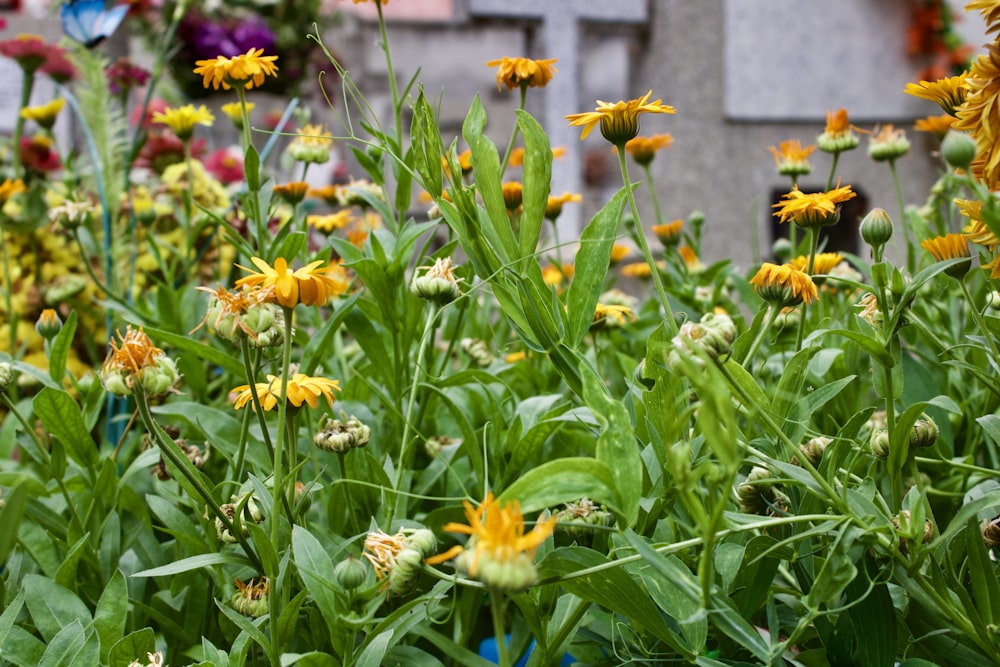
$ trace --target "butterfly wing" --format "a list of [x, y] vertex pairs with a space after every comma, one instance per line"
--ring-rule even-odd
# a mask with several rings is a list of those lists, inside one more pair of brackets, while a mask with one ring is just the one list
[[99, 39], [103, 39], [111, 36], [117, 29], [128, 13], [130, 6], [127, 4], [119, 4], [104, 12], [100, 19], [98, 33], [94, 36]]
[[118, 5], [108, 10], [105, 6], [104, 0], [70, 0], [61, 6], [60, 17], [64, 32], [71, 38], [90, 48], [95, 46], [114, 32], [127, 14], [129, 8], [127, 4]]

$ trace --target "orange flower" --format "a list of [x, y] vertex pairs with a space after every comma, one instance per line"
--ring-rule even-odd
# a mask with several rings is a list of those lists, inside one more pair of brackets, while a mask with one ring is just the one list
[[924, 132], [935, 134], [939, 139], [945, 136], [956, 120], [953, 116], [946, 114], [935, 116], [929, 116], [921, 119], [917, 119], [914, 125], [914, 130]]
[[[339, 381], [320, 377], [314, 377], [299, 373], [295, 373], [288, 380], [286, 388], [287, 400], [293, 407], [301, 407], [304, 403], [313, 408], [317, 408], [319, 397], [324, 397], [332, 408], [334, 400], [333, 391], [340, 391]], [[268, 374], [266, 383], [255, 383], [255, 388], [263, 411], [271, 411], [277, 404], [280, 397], [282, 381], [280, 377]], [[252, 394], [249, 385], [242, 385], [233, 389], [231, 393], [237, 393], [234, 403], [234, 409], [239, 410], [252, 401]]]
[[772, 305], [782, 307], [793, 306], [801, 303], [808, 304], [816, 300], [818, 295], [816, 286], [809, 275], [790, 265], [777, 265], [765, 262], [749, 282], [753, 285], [758, 296]]
[[586, 138], [595, 127], [600, 125], [602, 136], [613, 144], [623, 146], [630, 140], [637, 136], [639, 131], [638, 116], [642, 113], [656, 113], [673, 114], [676, 110], [671, 106], [662, 104], [660, 98], [650, 103], [651, 91], [639, 99], [609, 103], [598, 100], [596, 111], [573, 114], [565, 116], [571, 126], [583, 126], [581, 140]]
[[671, 134], [667, 133], [656, 134], [646, 137], [642, 137], [638, 136], [631, 139], [625, 144], [625, 150], [632, 155], [633, 159], [641, 165], [648, 165], [654, 159], [656, 151], [670, 147], [673, 142], [673, 138]]
[[230, 58], [219, 56], [213, 59], [201, 60], [196, 61], [197, 67], [192, 71], [203, 76], [203, 87], [207, 89], [211, 85], [216, 91], [221, 86], [228, 91], [233, 85], [241, 86], [248, 90], [262, 85], [266, 76], [276, 75], [278, 67], [274, 64], [278, 56], [263, 56], [263, 49], [250, 48], [246, 53]]
[[842, 203], [857, 196], [849, 186], [840, 187], [838, 183], [838, 187], [827, 192], [811, 193], [803, 193], [796, 187], [790, 192], [782, 196], [786, 201], [772, 205], [778, 210], [773, 214], [779, 217], [782, 224], [790, 220], [800, 227], [811, 228], [831, 225], [836, 223], [839, 219], [839, 210]]
[[[272, 300], [282, 306], [288, 308], [293, 308], [298, 304], [323, 306], [331, 298], [344, 293], [349, 285], [345, 273], [339, 263], [320, 268], [323, 262], [315, 261], [294, 271], [290, 270], [286, 259], [277, 257], [273, 268], [262, 259], [253, 256], [252, 261], [260, 271], [240, 279], [236, 282], [236, 286], [259, 286], [273, 289]], [[252, 270], [236, 265], [247, 271]]]
[[498, 92], [504, 84], [510, 91], [517, 88], [538, 87], [544, 87], [557, 71], [553, 66], [557, 59], [539, 60], [534, 60], [526, 58], [513, 58], [505, 57], [501, 59], [488, 61], [486, 66], [493, 67], [498, 67], [497, 76], [497, 82]]
[[949, 115], [955, 116], [957, 110], [965, 101], [969, 89], [965, 81], [970, 73], [966, 72], [960, 75], [944, 78], [933, 82], [927, 81], [921, 81], [917, 83], [908, 83], [903, 92], [919, 98], [935, 102]]
[[812, 172], [812, 168], [808, 161], [808, 156], [816, 149], [816, 145], [810, 145], [803, 147], [798, 139], [781, 141], [777, 147], [772, 146], [768, 148], [774, 157], [778, 173], [782, 175], [806, 175]]

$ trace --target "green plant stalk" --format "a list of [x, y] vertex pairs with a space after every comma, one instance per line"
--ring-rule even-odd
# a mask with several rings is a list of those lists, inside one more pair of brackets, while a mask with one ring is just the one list
[[440, 308], [435, 304], [431, 304], [423, 328], [414, 368], [414, 372], [407, 401], [403, 424], [403, 430], [393, 486], [394, 492], [392, 502], [388, 503], [386, 523], [386, 531], [391, 532], [392, 521], [394, 517], [397, 498], [404, 476], [405, 467], [409, 465], [408, 458], [410, 451], [409, 442], [412, 417], [426, 352], [432, 341], [434, 332], [433, 325]]
[[163, 430], [155, 420], [150, 412], [146, 398], [141, 389], [136, 389], [133, 393], [140, 418], [146, 428], [153, 436], [162, 454], [174, 464], [177, 469], [193, 487], [211, 512], [239, 542], [251, 563], [260, 571], [263, 567], [255, 552], [246, 540], [243, 532], [235, 528], [233, 523], [225, 514], [212, 494], [195, 475], [190, 475], [188, 467], [192, 465], [178, 450], [176, 445]]
[[652, 203], [654, 208], [657, 224], [664, 224], [664, 220], [658, 196], [654, 185], [653, 178], [650, 166], [651, 163], [647, 163], [642, 165], [646, 178], [647, 185], [649, 190]]
[[[882, 372], [886, 394], [885, 398], [886, 428], [888, 436], [891, 443], [895, 427], [894, 381], [892, 375], [892, 369], [879, 363], [878, 372]], [[892, 509], [897, 512], [902, 504], [902, 480], [900, 471], [889, 468], [889, 473], [892, 490], [893, 504]], [[881, 280], [874, 280], [876, 287], [876, 298], [879, 310], [883, 315], [883, 322], [889, 321], [889, 305], [885, 286]], [[894, 340], [890, 339], [886, 344], [887, 349], [892, 346]], [[891, 338], [896, 338], [898, 334], [890, 333]], [[876, 254], [881, 256], [881, 251]], [[899, 344], [897, 339], [894, 344]]]
[[245, 88], [238, 85], [233, 87], [236, 92], [240, 106], [242, 121], [241, 125], [242, 147], [244, 154], [252, 145], [252, 139], [250, 129], [250, 118], [249, 111], [247, 106]]
[[895, 160], [889, 160], [889, 165], [893, 180], [895, 192], [899, 209], [900, 220], [904, 236], [904, 243], [906, 247], [906, 265], [908, 273], [913, 274], [915, 267], [915, 256], [913, 244], [911, 243], [909, 225], [906, 220], [905, 203], [897, 170]]
[[[23, 133], [24, 119], [19, 112], [15, 120], [15, 124], [11, 147], [12, 172], [15, 179], [20, 179], [24, 177], [24, 170], [20, 154], [20, 141]], [[22, 84], [20, 97], [19, 110], [26, 108], [29, 103], [34, 83], [35, 74], [34, 70], [23, 70]]]
[[780, 309], [776, 306], [770, 305], [768, 315], [764, 324], [753, 341], [741, 365], [746, 369], [751, 364], [754, 357], [761, 344], [772, 327], [777, 317], [780, 313]]
[[651, 252], [642, 226], [628, 173], [624, 143], [616, 146], [619, 159], [619, 164], [631, 213], [635, 222], [637, 232], [636, 238], [644, 258], [649, 265], [656, 290], [664, 311], [668, 335], [673, 338], [678, 332], [678, 326], [669, 303], [662, 277]]
[[194, 176], [191, 158], [190, 142], [190, 138], [184, 141], [184, 156], [188, 182], [187, 186], [187, 190], [183, 198], [185, 219], [183, 224], [185, 237], [184, 244], [181, 269], [185, 274], [181, 277], [186, 281], [188, 268], [191, 257], [191, 236], [193, 209]]
[[[17, 330], [18, 318], [14, 312], [12, 304], [13, 286], [7, 242], [7, 231], [0, 226], [0, 259], [3, 263], [4, 279], [4, 299], [6, 312], [8, 320], [8, 352], [12, 360], [16, 359], [17, 349]], [[90, 269], [89, 264], [84, 262]]]
[[987, 343], [994, 361], [1000, 362], [1000, 354], [992, 335], [988, 329], [963, 277], [957, 280], [964, 297], [968, 303], [970, 312]]
[[377, 8], [380, 39], [380, 45], [385, 55], [393, 107], [396, 141], [397, 146], [402, 147], [401, 107], [394, 68], [388, 38], [385, 20], [383, 15], [382, 0], [375, 2]]
[[[515, 122], [507, 145], [505, 151], [501, 165], [500, 172], [501, 180], [505, 173], [517, 138], [519, 134], [519, 124]], [[522, 83], [520, 87], [520, 100], [518, 109], [523, 110], [525, 106], [526, 96], [528, 87], [526, 83]]]
[[[813, 274], [815, 257], [818, 246], [818, 234], [815, 228], [811, 227], [808, 229], [810, 248], [807, 271], [810, 278]], [[802, 310], [797, 333], [795, 352], [801, 350], [804, 337], [804, 333], [807, 313], [807, 306], [803, 301]]]
[[273, 460], [274, 456], [274, 450], [264, 413], [255, 382], [257, 362], [250, 359], [249, 342], [244, 339], [241, 343], [241, 348], [243, 352], [243, 360], [249, 389], [254, 412], [257, 415], [263, 438], [267, 451], [269, 459]]
[[840, 151], [838, 151], [833, 153], [833, 158], [825, 189], [827, 192], [832, 188], [837, 166], [839, 159]]
[[489, 594], [493, 630], [498, 652], [498, 667], [508, 667], [510, 666], [505, 630], [504, 616], [505, 612], [506, 599], [503, 593], [491, 588]]

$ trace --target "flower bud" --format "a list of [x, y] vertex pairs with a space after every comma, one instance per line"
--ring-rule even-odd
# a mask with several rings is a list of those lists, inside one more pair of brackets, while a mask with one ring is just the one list
[[180, 375], [173, 359], [164, 355], [159, 357], [150, 365], [144, 368], [139, 377], [141, 386], [147, 395], [156, 396], [168, 393], [179, 379]]
[[334, 576], [338, 584], [345, 590], [352, 590], [361, 586], [366, 580], [368, 573], [368, 568], [365, 561], [356, 558], [352, 555], [338, 563], [334, 570]]
[[45, 340], [50, 341], [58, 334], [62, 327], [62, 321], [57, 313], [54, 309], [44, 309], [36, 322], [35, 327], [38, 334]]
[[863, 218], [860, 224], [860, 228], [861, 236], [867, 244], [874, 248], [879, 248], [883, 246], [891, 239], [893, 232], [892, 222], [886, 211], [880, 208], [874, 208]]
[[793, 249], [790, 240], [784, 237], [780, 237], [773, 242], [772, 247], [772, 251], [778, 261], [785, 262], [790, 259]]
[[447, 304], [459, 297], [461, 293], [457, 280], [454, 276], [450, 256], [442, 259], [437, 259], [432, 267], [419, 267], [411, 285], [411, 292], [420, 297], [434, 302], [440, 305]]
[[990, 309], [995, 310], [1000, 310], [1000, 291], [995, 290], [988, 293], [986, 299], [986, 304]]
[[245, 583], [236, 579], [237, 590], [230, 599], [230, 606], [240, 614], [254, 618], [258, 618], [268, 613], [269, 609], [269, 582], [267, 577], [261, 577], [259, 581], [252, 579]]
[[429, 457], [434, 458], [438, 456], [444, 451], [450, 449], [457, 449], [464, 440], [460, 438], [454, 438], [444, 435], [437, 435], [427, 439], [424, 446], [425, 450]]
[[1000, 547], [1000, 514], [990, 519], [983, 519], [982, 526], [982, 535], [987, 548], [991, 549]]
[[0, 362], [0, 392], [5, 391], [12, 381], [13, 377], [13, 368], [10, 362]]
[[[800, 445], [799, 450], [800, 453], [814, 468], [819, 466], [826, 447], [832, 442], [832, 438], [824, 436], [817, 436]], [[792, 460], [793, 464], [800, 465], [797, 457]]]
[[967, 134], [963, 132], [949, 131], [943, 140], [941, 146], [941, 152], [947, 163], [952, 167], [968, 170], [976, 155], [977, 151], [976, 142]]
[[407, 542], [408, 546], [420, 552], [424, 559], [434, 555], [437, 545], [437, 539], [432, 530], [421, 528], [415, 530], [407, 536]]
[[923, 528], [919, 535], [915, 534], [914, 527], [912, 524], [911, 514], [909, 510], [903, 510], [892, 518], [892, 524], [900, 538], [900, 551], [903, 555], [907, 555], [909, 550], [908, 546], [908, 542], [918, 537], [922, 544], [927, 544], [933, 539], [934, 533], [934, 525], [929, 519], [925, 520]]
[[869, 156], [876, 162], [892, 161], [906, 155], [910, 149], [910, 144], [905, 135], [905, 131], [901, 129], [893, 129], [892, 125], [887, 125], [870, 139], [868, 150]]
[[884, 460], [888, 459], [890, 448], [890, 441], [888, 431], [884, 429], [879, 429], [871, 433], [869, 444], [874, 457], [880, 460]]
[[911, 449], [930, 447], [936, 442], [939, 436], [939, 431], [938, 427], [932, 418], [925, 414], [914, 422], [909, 438], [909, 445]]
[[[490, 551], [486, 550], [477, 554], [470, 541], [470, 546], [455, 559], [456, 565], [461, 571], [469, 573], [474, 572], [474, 577], [492, 590], [502, 592], [515, 592], [524, 590], [537, 582], [538, 572], [533, 557], [523, 552], [518, 553], [512, 557], [501, 559], [495, 559]], [[478, 564], [474, 562], [478, 554]]]
[[62, 205], [53, 207], [48, 211], [49, 221], [55, 223], [68, 230], [74, 230], [83, 226], [90, 226], [93, 219], [92, 211], [93, 207], [89, 202], [67, 202]]
[[477, 366], [483, 367], [487, 367], [497, 359], [490, 351], [487, 345], [482, 339], [463, 338], [461, 341], [461, 349], [475, 362]]
[[365, 446], [371, 439], [371, 429], [353, 416], [348, 420], [342, 412], [341, 419], [331, 419], [325, 415], [320, 424], [320, 429], [314, 436], [313, 441], [316, 446], [325, 451], [343, 453], [355, 448]]
[[395, 563], [389, 576], [389, 592], [398, 595], [405, 595], [412, 590], [416, 582], [417, 577], [422, 570], [424, 557], [420, 551], [411, 547], [406, 547], [397, 555]]

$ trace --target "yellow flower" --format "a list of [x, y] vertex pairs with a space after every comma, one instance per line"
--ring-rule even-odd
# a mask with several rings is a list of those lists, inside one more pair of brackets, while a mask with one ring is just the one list
[[[294, 271], [289, 269], [286, 259], [277, 257], [273, 268], [262, 259], [253, 256], [252, 261], [261, 273], [254, 272], [236, 281], [236, 286], [259, 286], [273, 289], [272, 301], [286, 308], [293, 308], [298, 304], [323, 306], [331, 298], [344, 293], [348, 286], [346, 275], [339, 263], [329, 265], [321, 268], [323, 261], [315, 261]], [[239, 266], [244, 270], [251, 271], [245, 267]]]
[[317, 214], [307, 216], [307, 224], [322, 232], [329, 234], [336, 230], [343, 229], [355, 219], [350, 209], [343, 209], [335, 213], [323, 215]]
[[981, 176], [987, 186], [994, 191], [1000, 186], [1000, 143], [998, 139], [997, 128], [1000, 121], [1000, 110], [997, 105], [1000, 101], [1000, 44], [995, 43], [990, 45], [988, 54], [981, 55], [974, 61], [966, 82], [968, 93], [963, 105], [955, 111], [958, 121], [953, 125], [953, 129], [967, 131], [976, 142], [977, 158], [972, 165], [972, 171], [977, 176]]
[[859, 144], [859, 138], [854, 134], [854, 130], [862, 131], [849, 123], [848, 112], [844, 109], [840, 109], [835, 112], [827, 111], [827, 120], [824, 133], [817, 137], [817, 144], [820, 150], [830, 153], [837, 153], [856, 148]]
[[684, 222], [683, 219], [678, 219], [668, 223], [653, 225], [651, 229], [665, 247], [674, 247], [679, 243]]
[[552, 517], [537, 523], [529, 533], [525, 534], [525, 525], [518, 501], [514, 501], [502, 507], [489, 492], [484, 501], [475, 509], [467, 500], [463, 503], [468, 524], [448, 523], [443, 526], [444, 531], [470, 535], [465, 547], [458, 545], [441, 554], [428, 558], [425, 562], [429, 565], [442, 563], [458, 556], [457, 565], [470, 576], [492, 588], [513, 591], [525, 588], [533, 584], [537, 578], [534, 562], [534, 556], [537, 549], [553, 532], [557, 518]]
[[625, 150], [632, 155], [633, 159], [641, 165], [648, 165], [654, 159], [656, 151], [670, 147], [673, 142], [672, 134], [666, 133], [640, 137], [638, 136], [631, 139], [625, 144]]
[[502, 184], [502, 192], [505, 205], [508, 211], [513, 212], [517, 210], [522, 205], [523, 191], [523, 186], [521, 182], [511, 181]]
[[940, 262], [952, 259], [967, 258], [968, 261], [962, 262], [945, 269], [945, 273], [953, 278], [960, 279], [965, 275], [971, 266], [971, 253], [967, 236], [963, 234], [946, 234], [946, 235], [922, 241], [920, 245], [931, 254], [936, 261]]
[[515, 167], [523, 166], [523, 162], [525, 151], [523, 147], [517, 147], [512, 150], [508, 159], [508, 166]]
[[522, 350], [522, 351], [513, 352], [508, 354], [504, 356], [504, 361], [511, 364], [524, 360], [528, 357], [527, 352]]
[[117, 396], [131, 395], [137, 384], [150, 396], [166, 394], [180, 377], [174, 361], [166, 356], [163, 350], [156, 347], [142, 329], [135, 330], [128, 326], [125, 335], [118, 333], [119, 343], [112, 338], [109, 351], [100, 373], [101, 382], [109, 392]]
[[263, 49], [250, 48], [247, 53], [230, 58], [219, 56], [213, 59], [201, 60], [196, 61], [197, 67], [192, 71], [203, 76], [203, 87], [207, 89], [211, 85], [216, 91], [221, 86], [228, 91], [233, 85], [241, 86], [248, 90], [263, 83], [266, 76], [276, 75], [278, 67], [274, 64], [278, 56], [263, 56]]
[[614, 243], [611, 250], [610, 261], [612, 265], [616, 264], [620, 262], [631, 253], [631, 248], [625, 245]]
[[790, 220], [801, 227], [812, 228], [835, 224], [839, 219], [840, 204], [857, 196], [849, 186], [840, 187], [838, 182], [838, 187], [827, 192], [811, 193], [803, 193], [796, 187], [790, 192], [782, 196], [786, 201], [772, 205], [778, 210], [773, 214], [779, 217], [781, 224]]
[[301, 128], [297, 129], [297, 135], [288, 146], [287, 151], [292, 158], [300, 162], [315, 163], [324, 163], [329, 160], [332, 143], [332, 139], [329, 135], [326, 126], [308, 124]]
[[929, 116], [921, 119], [917, 119], [914, 125], [914, 130], [924, 132], [935, 134], [939, 139], [945, 136], [956, 120], [953, 116], [946, 114], [935, 116]]
[[629, 322], [634, 322], [636, 319], [630, 307], [625, 305], [597, 303], [594, 315], [590, 330], [593, 331], [603, 328], [612, 328], [623, 327]]
[[642, 279], [646, 279], [651, 278], [652, 274], [651, 268], [647, 262], [643, 261], [644, 262], [636, 262], [621, 266], [621, 273], [623, 276]]
[[304, 181], [295, 181], [283, 184], [277, 184], [273, 186], [273, 193], [289, 204], [293, 206], [301, 202], [309, 189], [309, 184]]
[[567, 281], [573, 277], [575, 268], [573, 264], [568, 263], [560, 265], [549, 264], [542, 268], [542, 276], [545, 284], [554, 287], [558, 287], [565, 281]]
[[[243, 118], [241, 106], [238, 102], [234, 102], [221, 105], [221, 110], [237, 128], [242, 129], [243, 125]], [[246, 102], [246, 111], [248, 115], [253, 111], [255, 104], [251, 102]]]
[[33, 121], [43, 128], [48, 129], [52, 128], [58, 115], [65, 105], [65, 99], [60, 97], [53, 100], [47, 104], [39, 106], [21, 108], [19, 114], [22, 119]]
[[612, 104], [598, 100], [596, 111], [568, 115], [566, 118], [571, 126], [583, 126], [581, 140], [586, 138], [596, 125], [600, 125], [602, 136], [616, 146], [623, 146], [631, 139], [637, 136], [639, 131], [638, 116], [642, 113], [657, 113], [674, 114], [675, 108], [662, 104], [660, 98], [650, 103], [651, 90], [641, 98], [627, 101], [620, 101]]
[[777, 265], [765, 262], [749, 282], [755, 287], [755, 292], [764, 300], [773, 305], [780, 307], [792, 306], [801, 303], [809, 304], [817, 299], [818, 294], [816, 286], [809, 275], [790, 265]]
[[969, 225], [963, 230], [971, 242], [984, 246], [991, 249], [1000, 244], [1000, 240], [983, 221], [983, 201], [955, 199], [954, 202], [962, 215], [970, 219]]
[[974, 0], [965, 6], [965, 11], [967, 12], [975, 10], [979, 11], [984, 21], [988, 27], [987, 32], [992, 32], [997, 31], [1000, 27], [996, 24], [1000, 23], [1000, 3], [996, 0]]
[[550, 195], [548, 198], [545, 211], [545, 218], [551, 221], [555, 221], [561, 213], [565, 204], [570, 203], [578, 203], [582, 201], [582, 195], [565, 192], [559, 196]]
[[167, 107], [163, 112], [155, 112], [151, 121], [168, 126], [181, 140], [187, 141], [192, 135], [196, 124], [211, 127], [215, 119], [213, 115], [205, 105], [201, 105], [196, 109], [192, 103], [178, 108]]
[[[325, 398], [331, 408], [335, 399], [332, 391], [340, 391], [339, 381], [325, 378], [309, 376], [301, 373], [294, 373], [287, 383], [287, 400], [293, 407], [301, 407], [303, 402], [313, 408], [318, 407], [318, 401], [320, 397]], [[281, 392], [282, 378], [268, 374], [266, 383], [254, 383], [262, 408], [266, 411], [270, 411], [277, 405]], [[233, 389], [231, 393], [237, 393], [234, 403], [234, 409], [241, 409], [251, 402], [252, 394], [249, 385], [243, 385]]]
[[501, 59], [487, 61], [487, 67], [498, 67], [497, 76], [497, 82], [498, 92], [504, 84], [510, 91], [517, 88], [538, 87], [544, 87], [558, 71], [552, 66], [558, 59], [536, 60], [525, 58], [513, 58], [505, 57]]
[[[830, 271], [844, 260], [844, 256], [838, 253], [832, 252], [827, 253], [817, 253], [814, 259], [813, 275], [829, 274]], [[787, 262], [801, 272], [806, 272], [808, 265], [808, 256], [799, 256]]]
[[0, 185], [0, 204], [4, 203], [14, 196], [22, 193], [26, 191], [26, 187], [24, 181], [21, 179], [5, 179]]
[[948, 115], [955, 116], [957, 110], [965, 101], [968, 91], [966, 80], [970, 73], [966, 72], [960, 75], [944, 78], [933, 82], [923, 81], [916, 83], [908, 83], [902, 92], [937, 103]]
[[702, 270], [704, 266], [697, 255], [694, 249], [688, 246], [681, 246], [678, 251], [684, 261], [689, 273], [696, 273]]
[[798, 139], [781, 141], [777, 147], [772, 146], [768, 148], [774, 157], [778, 173], [782, 175], [806, 175], [812, 172], [812, 168], [808, 161], [808, 157], [816, 148], [815, 144], [803, 147]]

